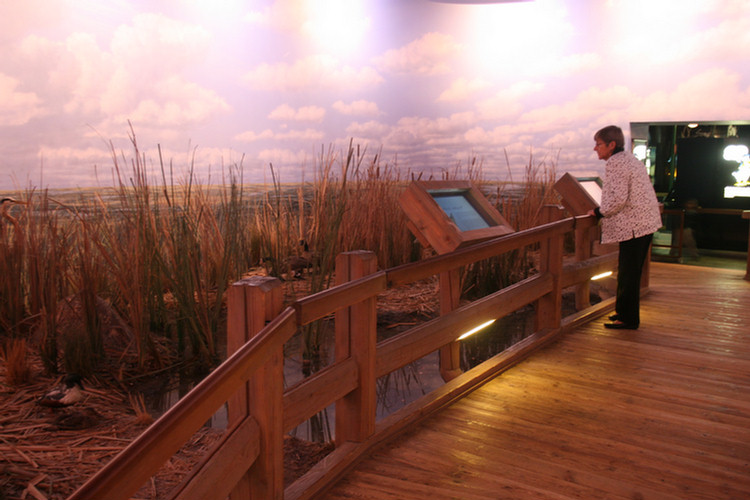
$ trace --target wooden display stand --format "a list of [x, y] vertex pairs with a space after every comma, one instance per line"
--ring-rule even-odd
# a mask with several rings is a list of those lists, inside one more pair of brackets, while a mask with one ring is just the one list
[[469, 181], [413, 181], [398, 200], [409, 220], [409, 228], [424, 247], [433, 247], [438, 254], [445, 254], [461, 247], [514, 232], [510, 225], [502, 216]]
[[561, 195], [563, 205], [573, 216], [581, 216], [601, 205], [601, 191], [602, 181], [598, 177], [582, 178], [577, 178], [566, 172], [554, 185], [554, 189]]
[[[584, 177], [578, 178], [573, 176], [569, 173], [565, 173], [553, 186], [561, 197], [561, 203], [572, 216], [585, 216], [592, 210], [600, 206], [602, 180], [598, 177]], [[612, 252], [617, 250], [617, 245], [609, 244], [600, 244], [599, 239], [599, 229], [587, 231], [587, 235], [577, 234], [578, 239], [576, 249], [586, 247], [586, 241], [593, 243], [593, 255], [600, 255]]]
[[[469, 181], [413, 181], [398, 200], [409, 220], [409, 228], [424, 247], [432, 247], [438, 254], [446, 254], [464, 246], [512, 233], [513, 229], [502, 216]], [[442, 316], [459, 307], [460, 297], [460, 275], [457, 269], [440, 274], [440, 307]], [[440, 372], [443, 379], [447, 382], [460, 374], [460, 343], [456, 340], [440, 348]]]

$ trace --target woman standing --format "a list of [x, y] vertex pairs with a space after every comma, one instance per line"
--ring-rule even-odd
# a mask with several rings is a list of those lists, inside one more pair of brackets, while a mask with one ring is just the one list
[[651, 182], [644, 164], [633, 155], [624, 151], [624, 135], [619, 127], [612, 125], [599, 130], [594, 137], [596, 150], [599, 159], [606, 161], [600, 207], [589, 213], [602, 219], [601, 243], [619, 243], [618, 271], [615, 314], [610, 317], [611, 323], [605, 323], [605, 327], [616, 329], [637, 329], [640, 322], [639, 309], [640, 285], [643, 266], [648, 254], [653, 235], [662, 225], [658, 202]]

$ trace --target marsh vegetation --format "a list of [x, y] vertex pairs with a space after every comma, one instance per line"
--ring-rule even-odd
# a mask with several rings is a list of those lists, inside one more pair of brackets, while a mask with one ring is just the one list
[[[67, 372], [113, 380], [122, 387], [175, 372], [205, 373], [225, 357], [225, 294], [231, 283], [250, 273], [262, 273], [284, 279], [285, 296], [291, 300], [332, 285], [335, 256], [343, 251], [367, 249], [375, 253], [381, 269], [417, 260], [430, 253], [411, 234], [397, 198], [415, 176], [382, 159], [379, 151], [370, 152], [351, 143], [343, 150], [322, 147], [309, 169], [311, 182], [286, 184], [270, 164], [270, 185], [246, 185], [241, 164], [227, 167], [218, 183], [202, 183], [190, 167], [178, 176], [173, 165], [160, 159], [154, 174], [133, 133], [131, 152], [112, 151], [114, 187], [82, 190], [59, 190], [32, 188], [8, 194], [22, 202], [9, 207], [0, 234], [0, 345], [7, 383], [22, 384], [34, 376], [25, 361], [27, 352], [39, 356], [48, 375]], [[523, 179], [491, 182], [484, 179], [480, 160], [471, 158], [445, 169], [442, 179], [469, 179], [479, 187], [517, 231], [539, 224], [542, 206], [557, 201], [551, 188], [555, 179], [554, 160], [535, 161], [531, 155]], [[533, 248], [473, 264], [462, 272], [462, 291], [467, 296], [486, 294], [526, 277], [533, 268]], [[328, 324], [310, 324], [289, 344], [290, 379], [304, 377], [326, 366], [330, 353]], [[406, 292], [406, 296], [418, 297], [424, 307], [396, 298], [403, 308], [386, 309], [378, 323], [384, 337], [398, 331], [398, 326], [439, 313], [433, 304], [436, 287], [428, 283], [419, 294]], [[419, 383], [419, 370], [405, 371], [402, 380], [383, 381], [382, 392]], [[466, 364], [482, 356], [476, 339], [466, 350]], [[487, 348], [494, 351], [512, 343], [520, 332], [498, 342], [496, 335]], [[314, 433], [327, 438], [324, 421]]]

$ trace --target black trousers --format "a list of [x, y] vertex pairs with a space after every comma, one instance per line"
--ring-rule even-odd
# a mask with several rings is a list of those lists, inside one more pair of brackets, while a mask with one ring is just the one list
[[619, 320], [627, 324], [635, 327], [639, 326], [640, 320], [639, 310], [641, 277], [645, 261], [647, 257], [653, 234], [624, 241], [619, 243], [618, 273], [617, 280], [616, 303], [615, 309]]

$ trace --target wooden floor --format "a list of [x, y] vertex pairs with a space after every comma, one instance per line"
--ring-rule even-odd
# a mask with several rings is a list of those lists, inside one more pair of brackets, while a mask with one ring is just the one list
[[647, 499], [670, 500], [709, 499], [750, 499], [750, 282], [743, 280], [744, 271], [681, 266], [677, 264], [652, 263], [651, 291], [642, 302], [641, 328], [636, 331], [613, 331], [602, 328], [603, 317], [575, 330], [528, 359], [370, 455], [324, 496], [328, 499], [556, 499]]

